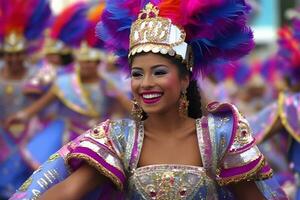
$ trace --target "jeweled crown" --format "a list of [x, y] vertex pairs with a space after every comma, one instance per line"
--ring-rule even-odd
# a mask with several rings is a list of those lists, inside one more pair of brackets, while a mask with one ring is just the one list
[[98, 49], [90, 47], [87, 43], [86, 41], [82, 41], [80, 47], [76, 53], [76, 57], [78, 61], [95, 61], [104, 60], [106, 58], [104, 52]]
[[69, 47], [62, 41], [58, 39], [51, 38], [50, 36], [50, 32], [51, 31], [47, 30], [45, 32], [45, 39], [44, 43], [43, 52], [45, 54], [68, 54], [72, 53], [72, 49]]
[[24, 51], [26, 48], [26, 43], [25, 38], [21, 35], [23, 34], [17, 34], [16, 32], [12, 32], [7, 35], [6, 35], [4, 39], [3, 50], [5, 52], [13, 53], [16, 52]]
[[177, 56], [186, 61], [188, 45], [185, 42], [186, 35], [185, 31], [181, 28], [173, 24], [170, 19], [159, 16], [159, 12], [158, 8], [151, 3], [148, 3], [145, 7], [140, 13], [137, 20], [133, 23], [131, 27], [130, 38], [130, 51], [128, 55], [129, 58], [137, 53], [146, 52], [151, 52], [156, 53], [167, 54], [171, 56]]

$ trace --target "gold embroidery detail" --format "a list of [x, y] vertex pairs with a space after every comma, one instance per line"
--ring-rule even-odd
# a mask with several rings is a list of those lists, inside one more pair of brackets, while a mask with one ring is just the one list
[[19, 189], [19, 191], [25, 192], [29, 187], [32, 183], [33, 181], [32, 177], [29, 178], [23, 183]]
[[[145, 8], [139, 15], [138, 18], [132, 25], [130, 37], [130, 47], [131, 49], [137, 45], [145, 43], [159, 44], [168, 46], [173, 47], [178, 45], [184, 42], [186, 35], [182, 29], [179, 41], [170, 44], [166, 42], [170, 34], [171, 25], [171, 20], [167, 18], [158, 17], [159, 12], [158, 8], [151, 3], [148, 3]], [[148, 46], [149, 49], [146, 48], [144, 49], [149, 51], [155, 47]]]
[[[74, 154], [70, 154], [66, 157], [66, 161], [68, 164], [70, 160], [74, 158], [83, 160], [87, 162], [88, 164], [96, 169], [102, 174], [108, 178], [116, 185], [118, 189], [122, 191], [123, 189], [123, 184], [121, 180], [114, 174], [108, 170], [103, 166], [95, 160], [92, 158], [86, 155], [78, 153], [72, 153]], [[123, 171], [120, 172], [125, 176]]]
[[103, 127], [102, 126], [98, 126], [94, 128], [90, 131], [90, 135], [94, 138], [97, 139], [101, 139], [107, 136], [105, 136], [105, 131]]
[[279, 96], [278, 104], [280, 105], [278, 107], [279, 111], [279, 115], [281, 119], [281, 121], [284, 127], [288, 132], [296, 141], [300, 143], [300, 139], [299, 135], [295, 132], [289, 123], [286, 115], [284, 111], [284, 105], [285, 95], [284, 93], [280, 93]]
[[220, 144], [221, 144], [221, 148], [224, 149], [226, 144], [226, 140], [224, 135], [221, 135]]
[[185, 165], [177, 165], [161, 164], [159, 165], [151, 165], [137, 168], [129, 180], [130, 187], [134, 186], [137, 191], [142, 194], [143, 198], [148, 199], [162, 199], [166, 200], [177, 199], [187, 199], [192, 197], [196, 197], [195, 195], [201, 187], [213, 187], [214, 183], [205, 172], [204, 168], [200, 167]]
[[258, 164], [252, 169], [243, 174], [239, 174], [234, 176], [226, 177], [228, 178], [222, 177], [220, 177], [220, 173], [219, 171], [217, 181], [220, 186], [222, 186], [227, 185], [231, 183], [235, 183], [246, 180], [247, 181], [256, 180], [257, 178], [257, 174], [262, 168], [265, 164], [265, 161], [263, 157], [262, 157]]
[[49, 157], [49, 158], [47, 162], [51, 162], [59, 158], [61, 156], [57, 153], [54, 154]]
[[[177, 58], [181, 58], [183, 62], [186, 62], [187, 56], [187, 44], [183, 41], [185, 41], [186, 35], [185, 31], [181, 28], [173, 24], [169, 18], [160, 17], [158, 16], [159, 12], [158, 8], [151, 3], [148, 3], [145, 8], [140, 13], [137, 20], [133, 23], [131, 27], [130, 38], [130, 51], [128, 57], [135, 55], [136, 53], [147, 52], [159, 53], [163, 54], [167, 54], [171, 56], [177, 56]], [[180, 52], [179, 48], [182, 51], [186, 53]]]
[[238, 128], [236, 138], [237, 142], [238, 142], [244, 145], [250, 143], [252, 138], [250, 133], [250, 129], [248, 124], [242, 121], [239, 121], [238, 126]]

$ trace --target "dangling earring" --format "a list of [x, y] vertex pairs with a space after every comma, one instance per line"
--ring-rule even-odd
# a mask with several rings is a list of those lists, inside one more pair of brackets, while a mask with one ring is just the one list
[[188, 111], [189, 101], [187, 99], [186, 91], [182, 92], [181, 91], [181, 95], [179, 101], [179, 112], [180, 116], [185, 117], [189, 116], [188, 115]]
[[133, 102], [133, 106], [131, 111], [131, 115], [134, 120], [137, 121], [141, 121], [143, 117], [143, 111], [142, 109], [136, 100], [131, 101]]

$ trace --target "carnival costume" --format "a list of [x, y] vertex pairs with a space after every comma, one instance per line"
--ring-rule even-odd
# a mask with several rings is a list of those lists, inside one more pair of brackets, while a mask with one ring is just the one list
[[[57, 99], [55, 102], [58, 108], [56, 113], [59, 117], [54, 120], [34, 137], [25, 144], [21, 150], [22, 155], [25, 162], [24, 166], [26, 166], [32, 169], [37, 169], [41, 163], [45, 162], [50, 155], [55, 152], [65, 144], [70, 141], [109, 116], [110, 112], [110, 105], [115, 101], [106, 95], [105, 85], [103, 80], [99, 80], [99, 82], [86, 84], [81, 81], [80, 74], [80, 67], [75, 63], [75, 72], [62, 74], [56, 78], [51, 88]], [[83, 38], [80, 38], [84, 41], [78, 50], [76, 56], [76, 61], [101, 61], [105, 57], [98, 47], [98, 41], [94, 39], [95, 35], [90, 35], [91, 29], [94, 30], [96, 23], [93, 19], [98, 21], [101, 16], [104, 6], [104, 4], [98, 6], [102, 8], [102, 10], [93, 10], [95, 9], [86, 10], [86, 14], [83, 16], [87, 19], [85, 27], [85, 33]], [[39, 150], [40, 146], [44, 146], [42, 150]], [[76, 20], [79, 20], [77, 16]]]
[[[289, 136], [291, 143], [285, 147], [287, 148], [283, 152], [288, 154], [288, 161], [295, 174], [297, 189], [297, 193], [295, 199], [300, 199], [299, 172], [300, 174], [300, 158], [298, 154], [300, 147], [300, 111], [299, 107], [300, 103], [300, 89], [292, 91], [291, 88], [289, 91], [281, 92], [279, 95], [278, 99], [260, 112], [254, 117], [249, 119], [250, 125], [251, 123], [256, 138], [259, 143], [264, 141], [270, 134], [273, 135], [272, 130], [278, 120], [283, 126], [285, 128], [275, 135]], [[281, 28], [279, 32], [279, 48], [276, 61], [278, 69], [289, 81], [290, 88], [296, 87], [300, 85], [300, 51], [299, 47], [300, 41], [299, 33], [300, 27], [300, 19], [294, 18], [292, 22], [292, 28], [286, 27]]]
[[[66, 8], [57, 16], [56, 16], [51, 25], [45, 32], [46, 37], [44, 41], [44, 45], [41, 53], [45, 56], [49, 54], [56, 54], [61, 56], [72, 55], [73, 48], [78, 48], [87, 28], [87, 24], [86, 14], [88, 7], [85, 3], [76, 3]], [[24, 93], [30, 95], [34, 94], [39, 96], [45, 93], [50, 89], [57, 76], [62, 74], [74, 72], [74, 67], [72, 62], [68, 64], [62, 64], [62, 66], [56, 66], [48, 61], [44, 58], [40, 64], [41, 67], [37, 74], [29, 79], [24, 87]]]
[[[34, 124], [37, 119], [35, 119], [23, 124], [13, 124], [8, 127], [4, 128], [4, 122], [7, 117], [31, 104], [31, 100], [25, 96], [22, 91], [23, 86], [27, 78], [31, 76], [35, 70], [33, 66], [29, 66], [27, 63], [23, 63], [27, 73], [19, 80], [8, 80], [4, 78], [0, 78], [0, 92], [1, 96], [0, 101], [0, 118], [1, 122], [0, 133], [0, 148], [1, 154], [0, 159], [1, 167], [0, 172], [1, 176], [0, 183], [0, 197], [8, 197], [15, 191], [15, 184], [20, 185], [31, 172], [18, 165], [18, 161], [22, 159], [19, 152], [19, 147], [31, 137], [39, 129]], [[48, 2], [44, 0], [37, 0], [21, 1], [17, 0], [7, 1], [1, 0], [0, 14], [1, 22], [1, 34], [4, 38], [3, 43], [3, 52], [6, 54], [13, 54], [24, 53], [26, 54], [33, 53], [29, 51], [35, 48], [36, 43], [45, 27], [51, 15], [51, 14]], [[6, 162], [10, 162], [15, 163], [8, 168], [8, 170], [3, 168]], [[23, 172], [22, 176], [19, 174], [10, 174], [14, 170]], [[13, 161], [10, 156], [18, 154]], [[7, 184], [8, 181], [12, 184]], [[5, 66], [0, 69], [3, 70]]]
[[[125, 119], [121, 120], [108, 120], [93, 128], [69, 143], [56, 153], [29, 178], [11, 199], [26, 199], [37, 198], [50, 187], [66, 178], [84, 162], [88, 163], [109, 179], [109, 183], [101, 186], [87, 196], [87, 199], [204, 199], [234, 199], [232, 195], [224, 185], [245, 180], [255, 180], [258, 187], [267, 199], [287, 199], [272, 179], [262, 180], [271, 176], [272, 171], [264, 161], [264, 157], [255, 145], [255, 141], [251, 134], [248, 124], [235, 107], [230, 104], [214, 102], [208, 105], [208, 115], [194, 120], [203, 167], [171, 164], [138, 166], [139, 158], [143, 144], [144, 132], [143, 121]], [[143, 52], [150, 52], [170, 55], [182, 60], [195, 77], [200, 66], [204, 67], [218, 59], [224, 61], [233, 60], [248, 52], [252, 47], [252, 33], [245, 24], [246, 14], [249, 8], [244, 1], [211, 1], [206, 3], [195, 1], [148, 1], [143, 4], [138, 1], [126, 1], [114, 0], [108, 2], [100, 23], [97, 28], [98, 33], [105, 42], [107, 46], [119, 55], [125, 65], [127, 56], [131, 59], [133, 55]], [[218, 31], [218, 27], [222, 28], [222, 33]], [[234, 29], [234, 37], [230, 31]], [[184, 18], [186, 15], [191, 21]], [[128, 41], [130, 33], [130, 46]], [[220, 41], [226, 41], [226, 45]], [[212, 51], [216, 54], [208, 54]]]

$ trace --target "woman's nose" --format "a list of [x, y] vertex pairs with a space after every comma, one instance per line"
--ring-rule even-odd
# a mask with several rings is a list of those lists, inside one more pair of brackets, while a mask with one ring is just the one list
[[143, 79], [142, 80], [141, 86], [144, 88], [150, 88], [154, 86], [154, 83], [153, 76], [149, 75], [145, 75]]

